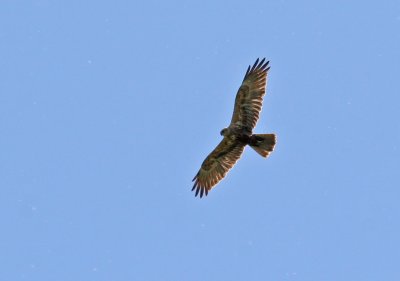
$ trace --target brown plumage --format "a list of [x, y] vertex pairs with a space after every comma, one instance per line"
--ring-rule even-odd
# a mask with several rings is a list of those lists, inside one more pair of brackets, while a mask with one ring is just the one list
[[275, 134], [251, 134], [259, 118], [259, 114], [262, 107], [263, 97], [265, 94], [268, 70], [271, 68], [268, 67], [269, 61], [265, 62], [265, 58], [260, 61], [257, 59], [253, 66], [249, 66], [246, 72], [245, 76], [236, 96], [233, 115], [229, 127], [222, 130], [221, 133], [224, 137], [218, 145], [207, 157], [204, 161], [199, 171], [193, 179], [194, 183], [192, 190], [196, 190], [195, 197], [200, 193], [200, 197], [207, 194], [227, 173], [235, 164], [240, 157], [246, 145], [250, 145], [253, 149], [263, 157], [267, 157], [273, 150], [276, 143], [276, 138]]

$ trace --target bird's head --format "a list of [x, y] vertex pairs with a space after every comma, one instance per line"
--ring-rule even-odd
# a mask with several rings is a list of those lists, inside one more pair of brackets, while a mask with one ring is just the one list
[[228, 132], [228, 128], [225, 128], [221, 130], [220, 134], [221, 136], [225, 136]]

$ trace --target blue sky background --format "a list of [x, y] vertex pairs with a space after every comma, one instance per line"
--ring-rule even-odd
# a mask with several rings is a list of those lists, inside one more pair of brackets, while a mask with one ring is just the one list
[[[27, 1], [3, 0], [0, 5], [0, 148], [0, 280], [292, 280], [296, 281], [379, 280], [400, 280], [400, 121], [400, 1], [53, 1], [47, 0]], [[256, 133], [278, 133], [277, 148], [267, 161], [248, 148], [226, 179], [203, 200], [193, 197], [191, 180], [207, 155], [220, 141], [219, 131], [230, 122], [235, 95], [246, 69], [258, 57], [266, 57], [272, 62], [266, 98]]]

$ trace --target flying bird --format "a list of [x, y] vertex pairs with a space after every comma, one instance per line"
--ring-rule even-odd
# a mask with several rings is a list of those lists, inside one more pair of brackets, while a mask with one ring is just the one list
[[223, 138], [216, 148], [211, 152], [203, 162], [200, 169], [192, 181], [195, 181], [192, 190], [195, 190], [195, 197], [200, 193], [200, 198], [207, 194], [220, 181], [225, 177], [227, 173], [235, 164], [240, 157], [246, 145], [250, 146], [259, 154], [263, 157], [267, 157], [274, 149], [276, 142], [276, 134], [253, 134], [253, 130], [259, 118], [259, 114], [262, 107], [263, 98], [265, 94], [269, 67], [269, 61], [265, 62], [265, 58], [260, 61], [257, 59], [253, 66], [249, 66], [247, 70], [242, 83], [236, 95], [233, 115], [229, 126], [223, 129], [220, 133]]

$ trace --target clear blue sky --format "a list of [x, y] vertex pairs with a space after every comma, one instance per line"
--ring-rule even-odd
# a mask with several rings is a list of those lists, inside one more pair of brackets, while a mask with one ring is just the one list
[[[47, 0], [25, 1], [3, 0], [0, 5], [0, 222], [0, 280], [76, 281], [99, 280], [237, 280], [350, 281], [400, 280], [400, 84], [400, 1], [53, 1]], [[269, 83], [260, 120], [255, 131], [259, 133], [275, 132], [278, 136], [277, 147], [269, 159], [263, 159], [249, 148], [224, 180], [204, 200], [193, 197], [191, 180], [207, 155], [221, 139], [219, 133], [230, 121], [235, 95], [246, 69], [258, 56], [271, 60]]]

